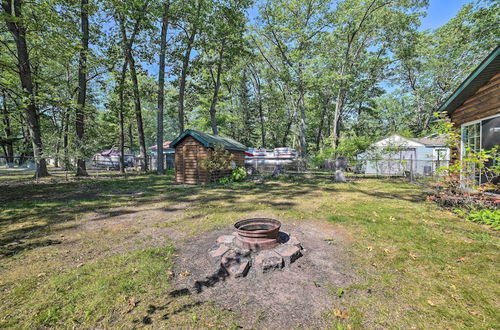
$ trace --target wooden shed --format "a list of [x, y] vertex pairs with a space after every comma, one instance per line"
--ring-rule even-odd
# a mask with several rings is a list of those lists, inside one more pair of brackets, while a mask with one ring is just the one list
[[[496, 146], [500, 145], [500, 46], [497, 46], [482, 62], [462, 83], [439, 108], [439, 111], [447, 113], [455, 127], [461, 131], [461, 144], [455, 156], [461, 159], [465, 157], [468, 149], [474, 152], [481, 150], [490, 150]], [[479, 185], [485, 182], [484, 174], [479, 171], [471, 179]], [[484, 165], [487, 167], [493, 165], [493, 160]]]
[[[235, 166], [244, 166], [244, 160], [245, 152], [247, 148], [242, 144], [230, 138], [210, 134], [188, 129], [171, 142], [170, 147], [175, 149], [175, 164], [176, 174], [175, 178], [177, 183], [194, 184], [202, 184], [210, 181], [209, 173], [203, 168], [202, 163], [203, 159], [208, 158], [215, 146], [220, 145], [224, 147], [232, 156]], [[232, 168], [224, 171], [217, 173], [217, 178], [222, 178], [231, 174]]]

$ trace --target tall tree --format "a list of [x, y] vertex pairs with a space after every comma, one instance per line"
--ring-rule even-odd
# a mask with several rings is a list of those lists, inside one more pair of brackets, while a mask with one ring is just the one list
[[160, 42], [159, 74], [158, 81], [158, 102], [157, 125], [157, 139], [156, 143], [157, 147], [157, 174], [164, 174], [164, 165], [163, 144], [164, 136], [163, 138], [164, 124], [163, 126], [164, 118], [164, 106], [165, 72], [165, 63], [167, 44], [167, 35], [169, 20], [169, 12], [170, 2], [167, 0], [163, 5], [162, 24]]
[[314, 51], [314, 42], [326, 28], [327, 24], [326, 18], [329, 12], [329, 1], [323, 0], [303, 0], [290, 2], [283, 0], [266, 2], [260, 9], [262, 26], [261, 33], [281, 59], [281, 71], [287, 81], [287, 88], [292, 91], [293, 100], [290, 104], [295, 110], [298, 121], [298, 136], [300, 147], [300, 153], [302, 157], [307, 157], [306, 120], [306, 110], [305, 99], [307, 91], [307, 73], [309, 61]]
[[86, 164], [83, 153], [85, 126], [85, 109], [87, 89], [87, 59], [89, 48], [89, 19], [88, 15], [89, 5], [88, 0], [81, 0], [81, 47], [79, 60], [78, 77], [78, 95], [75, 120], [76, 132], [77, 163], [76, 176], [87, 176]]
[[19, 76], [26, 102], [24, 106], [30, 135], [36, 164], [36, 176], [39, 177], [49, 176], [43, 150], [42, 136], [41, 135], [39, 114], [36, 102], [36, 95], [33, 81], [31, 64], [26, 35], [26, 28], [22, 13], [23, 0], [2, 0], [2, 7], [4, 11], [4, 15], [6, 24], [15, 41], [17, 51], [18, 67]]

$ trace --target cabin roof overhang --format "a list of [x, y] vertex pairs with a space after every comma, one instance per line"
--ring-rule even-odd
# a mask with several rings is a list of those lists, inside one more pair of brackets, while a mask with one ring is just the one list
[[442, 112], [446, 112], [450, 115], [479, 89], [484, 85], [495, 75], [500, 71], [500, 46], [497, 46], [462, 83], [448, 98], [439, 108], [438, 111]]
[[188, 136], [190, 136], [200, 143], [206, 148], [213, 148], [217, 145], [221, 145], [227, 150], [242, 151], [246, 151], [247, 147], [239, 142], [230, 138], [206, 133], [197, 131], [195, 130], [189, 129], [186, 130], [170, 143], [170, 148], [175, 148], [182, 140]]

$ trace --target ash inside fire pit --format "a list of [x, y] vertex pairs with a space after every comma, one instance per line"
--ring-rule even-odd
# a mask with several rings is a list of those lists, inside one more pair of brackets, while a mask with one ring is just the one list
[[220, 263], [221, 268], [225, 270], [228, 274], [237, 277], [246, 276], [250, 269], [254, 269], [257, 273], [265, 273], [269, 271], [280, 269], [289, 265], [302, 256], [303, 249], [300, 242], [296, 237], [280, 232], [281, 224], [278, 220], [267, 218], [253, 218], [239, 221], [235, 224], [236, 232], [231, 235], [223, 235], [217, 238], [217, 244], [209, 250], [209, 255]]

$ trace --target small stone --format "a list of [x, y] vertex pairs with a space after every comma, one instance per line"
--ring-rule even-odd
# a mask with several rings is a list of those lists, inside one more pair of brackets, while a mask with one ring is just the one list
[[301, 250], [299, 247], [292, 245], [281, 245], [275, 249], [275, 253], [276, 251], [283, 259], [286, 266], [288, 266], [296, 260], [302, 256]]
[[243, 260], [238, 264], [233, 264], [226, 270], [236, 278], [246, 276], [250, 268], [250, 261], [248, 260]]
[[251, 260], [243, 255], [238, 251], [233, 250], [229, 250], [229, 251], [225, 253], [221, 260], [221, 267], [225, 269], [229, 274], [235, 277], [242, 277], [246, 276], [251, 265]]
[[235, 238], [235, 236], [231, 235], [222, 235], [217, 238], [217, 243], [221, 244], [225, 244], [230, 245], [232, 244]]
[[214, 258], [220, 258], [230, 249], [227, 245], [223, 244], [215, 244], [209, 251], [209, 255]]
[[279, 254], [272, 250], [262, 250], [255, 258], [255, 263], [262, 273], [265, 273], [277, 269], [281, 269], [283, 266], [283, 258]]
[[285, 242], [285, 245], [300, 247], [298, 248], [302, 249], [302, 246], [300, 241], [294, 236], [290, 235], [288, 240], [289, 241]]
[[336, 170], [335, 175], [335, 182], [339, 182], [343, 183], [347, 182], [344, 174], [341, 170]]

